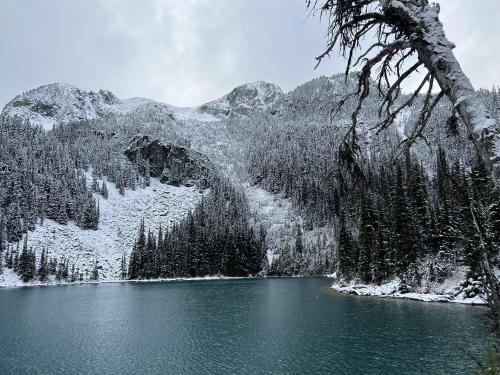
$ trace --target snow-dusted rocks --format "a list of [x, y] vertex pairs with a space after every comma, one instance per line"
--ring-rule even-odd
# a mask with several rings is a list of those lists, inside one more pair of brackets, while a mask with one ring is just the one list
[[3, 113], [8, 116], [18, 116], [28, 121], [34, 125], [40, 126], [47, 130], [50, 129], [57, 123], [85, 120], [105, 117], [113, 113], [112, 108], [120, 102], [118, 98], [110, 91], [102, 90], [98, 92], [86, 92], [75, 87], [69, 84], [61, 83], [56, 83], [39, 87], [17, 96], [5, 106]]
[[280, 87], [274, 84], [259, 81], [240, 85], [234, 89], [228, 94], [219, 99], [210, 102], [199, 107], [201, 112], [208, 113], [218, 117], [224, 117], [228, 116], [235, 117], [246, 117], [252, 114], [269, 108], [283, 98], [284, 94]]
[[136, 135], [130, 142], [124, 154], [134, 163], [139, 157], [149, 163], [149, 170], [150, 176], [160, 178], [160, 181], [175, 186], [191, 186], [195, 185], [202, 189], [208, 186], [209, 179], [214, 170], [214, 167], [207, 157], [200, 153], [192, 150], [188, 148], [171, 144], [164, 144], [158, 139], [154, 139], [146, 135]]

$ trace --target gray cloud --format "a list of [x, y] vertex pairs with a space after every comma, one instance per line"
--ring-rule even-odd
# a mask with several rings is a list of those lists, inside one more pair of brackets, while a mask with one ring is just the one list
[[[320, 24], [318, 18], [306, 18], [305, 0], [147, 0], [143, 1], [123, 0], [1, 0], [0, 5], [0, 44], [2, 48], [0, 106], [18, 93], [49, 82], [68, 82], [87, 90], [105, 88], [112, 90], [121, 97], [143, 96], [178, 105], [196, 105], [223, 95], [236, 85], [247, 81], [264, 80], [274, 82], [286, 90], [321, 74], [332, 74], [343, 70], [343, 60], [336, 58], [322, 63], [318, 70], [313, 71], [314, 57], [324, 49], [326, 24]], [[500, 71], [497, 63], [499, 56], [496, 37], [500, 34], [498, 0], [481, 0], [480, 4], [467, 0], [441, 0], [443, 21], [448, 35], [457, 45], [457, 55], [476, 86], [489, 88], [500, 83]]]

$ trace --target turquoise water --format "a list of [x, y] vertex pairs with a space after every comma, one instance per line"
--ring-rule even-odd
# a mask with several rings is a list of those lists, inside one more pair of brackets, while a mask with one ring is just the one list
[[366, 297], [342, 296], [329, 289], [327, 279], [307, 279], [273, 279], [110, 284], [0, 289], [0, 374], [295, 374], [461, 374], [470, 372], [471, 361], [457, 348], [461, 346], [473, 351], [482, 351], [487, 335], [483, 322], [484, 308], [447, 304], [436, 304]]

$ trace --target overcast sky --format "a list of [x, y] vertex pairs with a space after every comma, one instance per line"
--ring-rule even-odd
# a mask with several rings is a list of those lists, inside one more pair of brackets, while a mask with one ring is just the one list
[[[259, 80], [274, 82], [287, 91], [306, 81], [322, 74], [331, 74], [343, 70], [343, 60], [336, 58], [326, 61], [314, 72], [314, 59], [323, 49], [326, 26], [316, 18], [306, 19], [305, 0], [0, 0], [0, 45], [2, 51], [0, 61], [0, 107], [18, 93], [47, 83], [66, 82], [87, 90], [110, 89], [121, 98], [141, 96], [181, 106], [197, 105], [221, 96], [238, 84]], [[456, 53], [475, 86], [489, 88], [500, 83], [500, 0], [440, 0], [442, 20], [449, 39], [457, 44]]]

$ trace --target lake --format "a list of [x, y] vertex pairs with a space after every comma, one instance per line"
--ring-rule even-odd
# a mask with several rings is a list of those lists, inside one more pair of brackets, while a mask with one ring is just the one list
[[0, 289], [0, 374], [247, 374], [461, 374], [470, 372], [471, 361], [459, 350], [461, 346], [476, 353], [485, 349], [488, 334], [483, 323], [485, 308], [450, 304], [436, 304], [401, 300], [339, 295], [329, 288], [329, 280], [322, 278], [257, 279], [81, 285]]

